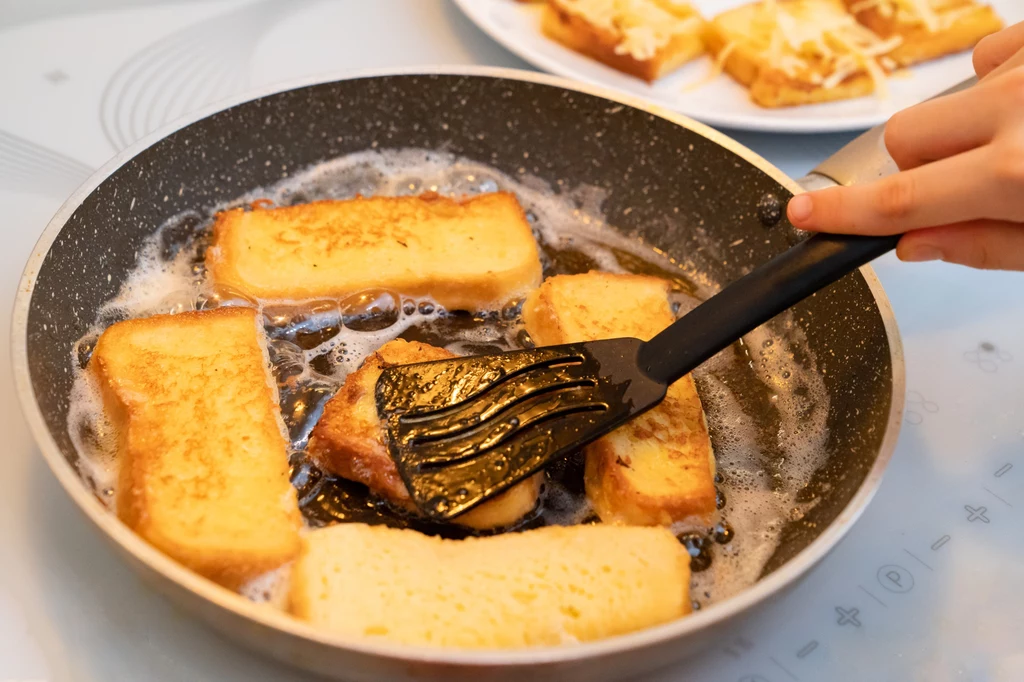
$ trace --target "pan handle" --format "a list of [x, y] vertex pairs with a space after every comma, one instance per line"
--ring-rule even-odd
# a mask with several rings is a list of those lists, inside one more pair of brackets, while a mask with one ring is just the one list
[[[799, 182], [807, 191], [834, 185], [848, 185], [866, 183], [897, 172], [897, 168], [885, 148], [884, 139], [885, 124], [881, 124], [863, 133], [820, 164]], [[972, 77], [939, 94], [935, 98], [951, 94], [971, 86], [977, 82], [977, 77]]]

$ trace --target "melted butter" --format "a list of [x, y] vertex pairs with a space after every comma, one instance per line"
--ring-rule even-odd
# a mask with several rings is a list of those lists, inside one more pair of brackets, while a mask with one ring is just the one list
[[[682, 315], [718, 288], [701, 273], [686, 270], [656, 250], [607, 226], [601, 208], [603, 193], [587, 186], [557, 192], [525, 174], [512, 179], [483, 164], [422, 150], [365, 153], [325, 162], [272, 187], [259, 189], [228, 203], [176, 216], [155, 232], [118, 296], [100, 310], [96, 322], [67, 359], [76, 376], [67, 426], [79, 455], [79, 472], [103, 502], [113, 505], [117, 467], [114, 436], [86, 367], [96, 337], [118, 319], [231, 305], [258, 307], [263, 312], [267, 347], [291, 452], [291, 476], [307, 526], [314, 527], [340, 522], [383, 524], [454, 538], [480, 533], [449, 524], [435, 524], [388, 507], [363, 486], [324, 474], [305, 455], [306, 439], [328, 400], [369, 354], [393, 338], [421, 341], [463, 355], [532, 347], [515, 302], [499, 312], [444, 312], [433, 302], [375, 288], [339, 301], [254, 301], [205, 282], [203, 264], [214, 213], [265, 198], [279, 206], [324, 199], [346, 199], [356, 194], [401, 195], [432, 191], [455, 196], [508, 189], [517, 195], [531, 222], [541, 250], [545, 276], [601, 270], [656, 275], [673, 282], [672, 307]], [[706, 363], [695, 374], [709, 424], [719, 472], [719, 505], [724, 525], [679, 535], [693, 558], [694, 575], [691, 590], [697, 607], [725, 598], [754, 582], [778, 543], [783, 524], [815, 502], [796, 501], [823, 459], [828, 398], [796, 321], [785, 313], [777, 330], [763, 327]], [[537, 527], [598, 522], [586, 500], [583, 482], [584, 455], [576, 452], [545, 467], [545, 485], [538, 507], [506, 532]], [[277, 592], [262, 583], [245, 593], [258, 600]]]

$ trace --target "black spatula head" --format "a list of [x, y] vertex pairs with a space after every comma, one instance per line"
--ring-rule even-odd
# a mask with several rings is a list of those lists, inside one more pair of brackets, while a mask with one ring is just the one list
[[528, 476], [549, 461], [586, 444], [662, 401], [668, 386], [748, 332], [799, 301], [896, 246], [900, 236], [871, 237], [818, 234], [798, 244], [733, 283], [645, 343], [629, 338], [583, 343], [391, 368], [383, 372], [376, 389], [377, 409], [387, 427], [389, 451], [418, 508], [435, 520], [448, 520]]
[[538, 471], [547, 461], [561, 457], [606, 433], [663, 400], [667, 384], [649, 378], [637, 364], [640, 339], [623, 338], [392, 367], [383, 371], [376, 387], [376, 405], [387, 430], [389, 452], [418, 509], [435, 520], [449, 520]]

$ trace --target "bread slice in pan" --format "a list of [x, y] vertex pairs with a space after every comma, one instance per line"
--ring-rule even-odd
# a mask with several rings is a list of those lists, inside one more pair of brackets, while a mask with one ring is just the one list
[[896, 65], [888, 57], [902, 42], [898, 37], [884, 39], [860, 24], [846, 11], [840, 0], [771, 0], [749, 4], [721, 13], [708, 22], [704, 35], [707, 48], [714, 56], [719, 67], [748, 89], [752, 101], [764, 107], [782, 107], [847, 99], [886, 91], [886, 68]]
[[969, 0], [845, 0], [847, 7], [860, 23], [884, 38], [899, 37], [902, 42], [888, 55], [898, 66], [906, 66], [970, 49], [982, 38], [1001, 29], [1004, 24], [991, 6]]
[[301, 521], [294, 489], [290, 486], [287, 448], [254, 309], [224, 308], [218, 310], [157, 316], [117, 323], [101, 334], [89, 366], [100, 383], [106, 409], [119, 433], [118, 455], [120, 468], [116, 502], [118, 516], [144, 539], [185, 566], [232, 589], [293, 559], [298, 552]]
[[[453, 354], [443, 349], [417, 342], [394, 340], [386, 344], [367, 358], [361, 368], [348, 376], [343, 386], [326, 405], [322, 416], [311, 434], [308, 451], [322, 469], [344, 478], [362, 483], [395, 505], [410, 510], [414, 509], [409, 494], [388, 452], [386, 428], [378, 417], [374, 393], [377, 380], [385, 367], [452, 358]], [[477, 529], [490, 529], [510, 526], [535, 508], [544, 474], [537, 474], [455, 519], [455, 523]]]
[[446, 540], [413, 531], [358, 524], [340, 524], [310, 532], [291, 574], [290, 609], [294, 615], [325, 631], [406, 644], [469, 649], [504, 649], [554, 645], [603, 638], [670, 621], [689, 613], [689, 554], [667, 529], [595, 525], [546, 528], [466, 540]]
[[671, 0], [549, 0], [542, 17], [542, 29], [545, 34], [570, 48], [627, 74], [651, 83], [705, 52], [701, 35], [703, 21], [699, 14], [688, 2]]
[[[670, 386], [664, 402], [587, 447], [586, 452], [585, 476], [586, 494], [603, 522], [639, 525], [666, 525], [685, 520], [703, 528], [716, 514], [715, 463], [702, 406], [692, 376], [688, 375]], [[647, 340], [675, 321], [668, 299], [669, 282], [655, 277], [592, 272], [580, 275], [553, 276], [527, 298], [523, 310], [526, 329], [539, 346], [630, 336]]]
[[457, 200], [429, 193], [418, 196], [358, 198], [275, 208], [234, 209], [220, 213], [214, 225], [214, 241], [205, 258], [212, 281], [229, 286], [255, 298], [268, 299], [338, 298], [368, 288], [385, 288], [411, 297], [430, 296], [447, 309], [489, 310], [522, 296], [540, 283], [541, 271], [538, 248], [521, 206], [512, 193], [498, 192]]

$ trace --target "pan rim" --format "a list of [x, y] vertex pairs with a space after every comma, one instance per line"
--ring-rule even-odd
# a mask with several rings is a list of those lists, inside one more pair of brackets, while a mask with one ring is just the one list
[[37, 446], [52, 472], [82, 513], [131, 558], [172, 583], [220, 609], [264, 627], [324, 646], [411, 663], [474, 666], [522, 666], [579, 661], [649, 647], [685, 636], [730, 619], [769, 599], [800, 579], [840, 542], [877, 492], [884, 472], [893, 455], [901, 426], [905, 395], [905, 371], [902, 345], [891, 304], [873, 270], [868, 265], [859, 269], [878, 307], [889, 344], [893, 378], [893, 393], [885, 434], [877, 456], [860, 487], [836, 519], [804, 549], [769, 576], [714, 607], [650, 628], [578, 644], [514, 650], [461, 650], [376, 642], [324, 632], [283, 612], [269, 610], [190, 571], [144, 541], [90, 494], [60, 451], [46, 424], [30, 379], [27, 337], [28, 316], [39, 268], [65, 224], [87, 197], [125, 163], [172, 133], [213, 114], [250, 101], [290, 91], [334, 82], [397, 76], [456, 76], [493, 78], [541, 84], [598, 97], [655, 115], [699, 134], [747, 161], [795, 194], [804, 191], [799, 184], [750, 149], [705, 124], [639, 98], [546, 74], [502, 67], [442, 66], [347, 70], [276, 83], [223, 99], [177, 120], [144, 137], [119, 152], [84, 182], [61, 206], [38, 238], [21, 276], [12, 314], [11, 353], [15, 386], [23, 414]]

